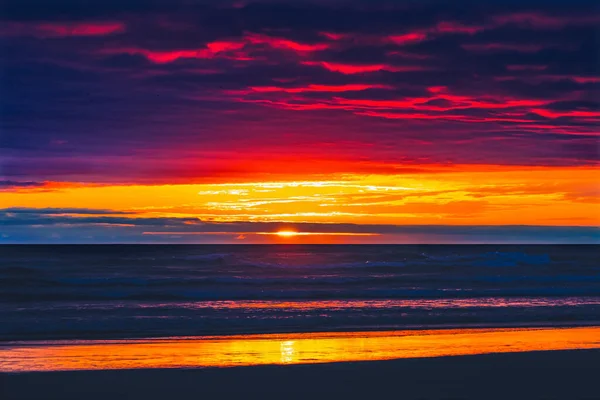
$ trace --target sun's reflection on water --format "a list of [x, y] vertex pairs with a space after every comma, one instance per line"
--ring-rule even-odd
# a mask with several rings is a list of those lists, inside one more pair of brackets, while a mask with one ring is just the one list
[[215, 337], [152, 339], [115, 341], [68, 341], [16, 343], [0, 346], [0, 372], [157, 368], [225, 367], [273, 364], [294, 364], [378, 360], [525, 351], [600, 348], [600, 327], [581, 327], [577, 328], [467, 329], [407, 331], [310, 333], [246, 335]]
[[281, 343], [280, 347], [281, 351], [281, 363], [285, 364], [292, 363], [293, 363], [294, 359], [294, 341], [285, 341]]

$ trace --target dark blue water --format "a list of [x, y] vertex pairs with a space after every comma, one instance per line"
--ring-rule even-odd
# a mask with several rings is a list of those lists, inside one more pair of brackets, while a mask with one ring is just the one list
[[0, 246], [0, 340], [56, 339], [61, 338], [114, 338], [270, 332], [493, 326], [575, 325], [597, 323], [600, 319], [600, 245], [566, 246], [383, 245], [379, 246], [289, 245], [246, 246], [236, 245], [147, 245], [37, 246]]

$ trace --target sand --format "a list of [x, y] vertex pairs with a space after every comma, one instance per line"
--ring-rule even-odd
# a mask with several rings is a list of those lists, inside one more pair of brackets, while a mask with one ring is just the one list
[[93, 400], [136, 399], [310, 399], [469, 399], [600, 399], [600, 350], [569, 350], [429, 358], [303, 365], [194, 369], [154, 369], [45, 372], [0, 374], [0, 398], [4, 400], [31, 399]]

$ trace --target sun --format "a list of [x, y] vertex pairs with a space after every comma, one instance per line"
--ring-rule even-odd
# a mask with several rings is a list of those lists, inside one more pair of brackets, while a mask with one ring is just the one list
[[299, 233], [295, 231], [287, 230], [284, 230], [276, 232], [277, 235], [281, 237], [290, 237], [297, 236]]

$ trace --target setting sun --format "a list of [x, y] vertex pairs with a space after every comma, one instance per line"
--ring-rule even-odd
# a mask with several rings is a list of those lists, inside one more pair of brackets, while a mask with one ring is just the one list
[[287, 230], [282, 230], [284, 231], [280, 231], [276, 232], [277, 235], [281, 237], [290, 237], [297, 236], [299, 233], [295, 231]]

